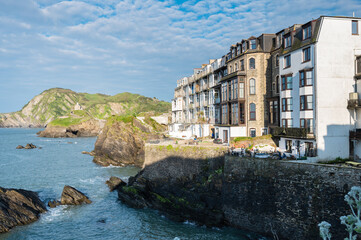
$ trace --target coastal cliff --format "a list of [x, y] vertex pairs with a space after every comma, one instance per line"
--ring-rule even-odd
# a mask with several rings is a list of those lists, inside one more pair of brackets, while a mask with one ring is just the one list
[[322, 221], [330, 221], [333, 238], [340, 239], [345, 237], [344, 226], [340, 224], [339, 217], [349, 213], [349, 208], [344, 199], [351, 187], [358, 185], [361, 178], [361, 169], [313, 164], [305, 164], [274, 160], [240, 158], [224, 155], [220, 151], [215, 155], [211, 154], [215, 149], [206, 150], [199, 147], [179, 146], [161, 146], [148, 144], [146, 148], [144, 169], [133, 178], [129, 178], [129, 184], [118, 189], [119, 199], [130, 206], [139, 208], [150, 207], [160, 211], [171, 219], [179, 221], [192, 220], [208, 226], [221, 226], [225, 225], [248, 230], [282, 239], [319, 239], [318, 224]]
[[[20, 111], [9, 113], [0, 114], [0, 127], [4, 128], [15, 127], [45, 127], [50, 123], [55, 121], [55, 125], [61, 125], [64, 127], [68, 127], [70, 123], [74, 125], [87, 120], [92, 119], [100, 120], [105, 119], [113, 115], [127, 115], [138, 114], [142, 112], [147, 112], [151, 111], [155, 113], [163, 113], [168, 112], [171, 108], [171, 104], [160, 100], [126, 92], [112, 96], [101, 94], [78, 93], [69, 89], [54, 88], [46, 90], [29, 101]], [[65, 116], [67, 120], [61, 118]], [[73, 114], [77, 115], [74, 118]]]
[[23, 225], [28, 224], [35, 221], [39, 218], [40, 214], [46, 211], [46, 208], [44, 204], [38, 197], [37, 193], [21, 189], [6, 189], [0, 187], [0, 233], [8, 232], [12, 228], [18, 225]]

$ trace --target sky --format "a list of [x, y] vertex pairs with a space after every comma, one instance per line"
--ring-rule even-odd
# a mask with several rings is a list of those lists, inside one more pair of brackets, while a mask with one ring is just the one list
[[361, 17], [361, 0], [255, 0], [251, 1], [241, 0], [191, 0], [187, 1], [171, 0], [86, 0], [70, 1], [48, 0], [0, 0], [0, 113], [18, 111], [36, 95], [49, 88], [58, 87], [71, 89], [77, 92], [100, 93], [112, 95], [122, 92], [131, 92], [168, 101], [172, 99], [177, 80], [185, 76], [190, 76], [193, 70], [212, 59], [219, 58], [228, 52], [231, 45], [251, 36], [258, 36], [264, 33], [274, 33], [296, 23], [305, 23], [322, 15], [339, 16], [352, 16], [354, 11], [356, 17]]

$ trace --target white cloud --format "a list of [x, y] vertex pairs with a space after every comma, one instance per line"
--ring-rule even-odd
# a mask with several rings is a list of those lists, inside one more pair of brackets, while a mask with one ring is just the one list
[[[48, 0], [26, 0], [18, 1], [0, 0], [0, 67], [2, 71], [0, 82], [3, 87], [6, 82], [8, 89], [18, 89], [32, 95], [24, 96], [28, 99], [47, 88], [58, 86], [81, 91], [101, 92], [111, 94], [123, 91], [135, 91], [142, 94], [170, 100], [176, 79], [191, 74], [193, 68], [207, 62], [209, 58], [217, 58], [227, 53], [230, 45], [252, 35], [257, 36], [264, 32], [269, 33], [278, 31], [295, 23], [303, 23], [322, 14], [327, 15], [352, 15], [352, 10], [361, 18], [361, 3], [355, 0], [323, 0], [317, 1], [309, 0], [287, 1], [257, 0], [253, 1], [237, 0], [214, 1], [216, 0], [186, 1], [179, 5], [172, 0], [159, 1], [153, 0], [84, 0], [70, 1]], [[0, 101], [11, 102], [11, 94], [5, 94], [0, 91]], [[20, 107], [5, 110], [12, 104], [0, 107], [0, 112], [15, 110]]]

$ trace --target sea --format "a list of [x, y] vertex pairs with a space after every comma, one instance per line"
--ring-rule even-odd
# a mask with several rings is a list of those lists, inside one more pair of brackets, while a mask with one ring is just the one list
[[[28, 225], [15, 227], [8, 233], [0, 234], [0, 240], [48, 240], [99, 239], [103, 240], [112, 239], [166, 239], [171, 240], [202, 239], [206, 240], [217, 239], [238, 239], [242, 240], [257, 239], [267, 239], [262, 236], [232, 228], [210, 228], [198, 225], [190, 221], [180, 222], [175, 222], [168, 219], [159, 212], [151, 209], [133, 209], [118, 201], [116, 192], [110, 192], [105, 182], [113, 175], [125, 180], [137, 174], [140, 169], [134, 166], [120, 167], [102, 167], [92, 162], [92, 157], [81, 153], [84, 151], [89, 151], [93, 150], [96, 138], [43, 138], [37, 137], [36, 133], [43, 129], [0, 129], [0, 187], [7, 188], [19, 188], [37, 192], [44, 202], [54, 199], [59, 199], [65, 185], [69, 185], [85, 193], [93, 202], [89, 205], [73, 206], [59, 206], [41, 215], [39, 220]], [[25, 146], [28, 142], [34, 144], [39, 148], [27, 150], [15, 148], [19, 145]]]

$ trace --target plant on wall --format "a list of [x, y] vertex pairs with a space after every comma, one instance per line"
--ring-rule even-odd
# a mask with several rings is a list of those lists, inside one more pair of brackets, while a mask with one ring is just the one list
[[[346, 196], [345, 194], [345, 200], [349, 205], [351, 210], [351, 214], [346, 216], [340, 216], [341, 224], [346, 225], [346, 231], [348, 232], [348, 236], [344, 240], [357, 240], [357, 234], [361, 233], [361, 187], [354, 186]], [[331, 235], [329, 231], [331, 224], [324, 221], [319, 224], [320, 235], [323, 240], [331, 240]]]

